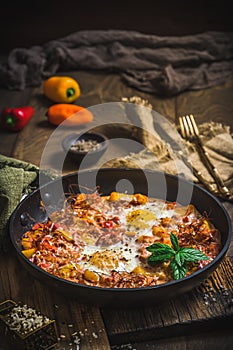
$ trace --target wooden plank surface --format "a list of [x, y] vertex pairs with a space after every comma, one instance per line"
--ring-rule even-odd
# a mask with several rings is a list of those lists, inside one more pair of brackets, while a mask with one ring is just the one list
[[[123, 84], [119, 76], [115, 75], [107, 75], [99, 73], [79, 72], [80, 73], [72, 72], [70, 74], [79, 81], [82, 93], [77, 103], [85, 107], [89, 107], [104, 103], [113, 102], [121, 102], [122, 97], [140, 96], [141, 98], [148, 99], [153, 106], [154, 110], [167, 117], [170, 121], [174, 120], [175, 114], [175, 98], [163, 99], [143, 93], [141, 93]], [[23, 93], [23, 100], [26, 101], [35, 108], [35, 115], [31, 120], [29, 125], [24, 128], [17, 136], [17, 143], [11, 152], [13, 157], [33, 163], [39, 166], [40, 161], [43, 150], [49, 138], [55, 129], [55, 127], [48, 123], [46, 113], [49, 106], [53, 104], [53, 103], [44, 97], [42, 91], [42, 86], [32, 89], [33, 92], [31, 96], [24, 92]], [[3, 96], [3, 104], [7, 98], [8, 104], [11, 100], [14, 106], [16, 97], [22, 94], [9, 92], [7, 97]], [[9, 154], [9, 152], [5, 149], [3, 154]], [[77, 170], [74, 168], [69, 168], [69, 164], [67, 170]], [[9, 141], [9, 145], [11, 145], [12, 141]], [[105, 120], [106, 124], [109, 120]]]
[[149, 307], [130, 310], [124, 309], [110, 309], [102, 311], [110, 341], [115, 345], [123, 340], [133, 342], [138, 342], [147, 340], [171, 337], [179, 335], [185, 335], [187, 332], [192, 333], [205, 330], [210, 330], [215, 322], [220, 327], [231, 327], [231, 320], [233, 320], [233, 271], [231, 262], [227, 258], [211, 276], [203, 282], [200, 286], [178, 298], [175, 298], [165, 303]]
[[167, 350], [216, 350], [232, 350], [233, 338], [231, 333], [228, 328], [227, 330], [218, 329], [218, 331], [203, 332], [199, 332], [198, 335], [191, 334], [187, 331], [186, 336], [180, 336], [172, 337], [164, 339], [164, 338], [146, 342], [128, 343], [123, 346], [119, 345], [115, 345], [111, 347], [111, 350]]
[[[80, 304], [78, 298], [71, 298], [55, 292], [50, 288], [36, 280], [25, 270], [23, 270], [19, 261], [16, 257], [12, 248], [9, 253], [0, 255], [0, 302], [10, 299], [18, 303], [22, 303], [34, 308], [51, 319], [55, 319], [58, 330], [58, 336], [60, 339], [58, 350], [63, 346], [72, 349], [76, 349], [76, 346], [73, 342], [75, 334], [79, 340], [83, 350], [87, 350], [96, 349], [94, 350], [104, 349], [108, 350], [110, 347], [105, 327], [99, 308], [97, 307]], [[2, 345], [0, 341], [0, 350]]]
[[178, 116], [191, 113], [195, 115], [198, 123], [202, 123], [208, 121], [212, 121], [225, 124], [231, 126], [231, 132], [233, 132], [233, 104], [232, 100], [233, 92], [233, 80], [230, 80], [224, 84], [209, 89], [198, 91], [189, 92], [189, 93], [186, 92], [177, 96], [176, 112], [176, 116]]
[[[232, 243], [227, 257], [216, 271], [206, 282], [191, 292], [166, 304], [135, 310], [108, 310], [79, 304], [78, 300], [68, 300], [63, 296], [55, 293], [31, 277], [26, 271], [22, 270], [12, 250], [9, 254], [0, 256], [0, 301], [11, 299], [27, 303], [56, 320], [58, 325], [59, 335], [65, 335], [60, 345], [68, 346], [73, 329], [78, 332], [83, 349], [101, 349], [106, 350], [115, 345], [130, 342], [138, 349], [143, 345], [153, 349], [154, 344], [161, 346], [161, 338], [169, 350], [170, 340], [167, 338], [182, 336], [177, 343], [177, 350], [180, 344], [184, 344], [186, 334], [192, 332], [193, 336], [197, 332], [208, 330], [212, 327], [216, 329], [229, 326], [229, 322], [232, 318], [232, 280], [233, 276], [232, 265], [233, 257]], [[82, 90], [82, 95], [79, 101], [80, 105], [88, 107], [100, 103], [121, 101], [122, 97], [140, 96], [150, 102], [154, 109], [166, 117], [172, 122], [176, 121], [179, 115], [190, 113], [197, 115], [198, 121], [202, 122], [209, 119], [226, 123], [232, 123], [233, 106], [232, 102], [233, 82], [229, 82], [222, 86], [199, 92], [186, 93], [169, 99], [162, 98], [139, 92], [124, 85], [118, 76], [84, 72], [71, 74], [79, 80]], [[45, 115], [47, 109], [51, 103], [43, 96], [41, 87], [20, 92], [1, 92], [0, 99], [1, 106], [14, 106], [26, 104], [31, 104], [36, 110], [35, 115], [28, 125], [19, 133], [11, 133], [0, 130], [0, 153], [11, 156], [39, 165], [43, 149], [54, 129], [47, 121]], [[232, 219], [233, 217], [233, 206], [229, 202], [224, 204]], [[72, 169], [70, 163], [66, 171]]]

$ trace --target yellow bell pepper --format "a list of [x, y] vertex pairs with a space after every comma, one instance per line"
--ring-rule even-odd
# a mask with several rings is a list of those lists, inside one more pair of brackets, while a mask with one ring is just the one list
[[43, 86], [43, 92], [46, 97], [55, 102], [60, 103], [71, 103], [77, 99], [80, 95], [80, 87], [77, 81], [71, 77], [65, 76], [53, 76], [44, 81]]
[[30, 258], [31, 258], [34, 253], [35, 253], [36, 249], [34, 248], [30, 248], [32, 249], [28, 249], [22, 250], [22, 254], [23, 253], [25, 257]]
[[22, 245], [25, 250], [32, 248], [32, 244], [31, 240], [27, 237], [22, 238], [22, 242], [21, 240]]

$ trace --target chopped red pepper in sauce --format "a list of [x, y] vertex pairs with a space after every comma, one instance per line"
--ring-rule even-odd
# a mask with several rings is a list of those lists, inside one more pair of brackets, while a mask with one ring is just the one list
[[153, 286], [173, 280], [170, 267], [168, 262], [160, 262], [154, 266], [149, 265], [147, 260], [151, 253], [146, 249], [150, 245], [156, 243], [171, 245], [170, 234], [176, 235], [180, 247], [189, 247], [198, 249], [210, 259], [188, 264], [187, 275], [201, 268], [213, 260], [221, 250], [221, 239], [219, 231], [210, 223], [206, 217], [201, 215], [193, 205], [182, 206], [177, 203], [164, 201], [160, 199], [149, 198], [142, 194], [127, 195], [114, 192], [108, 196], [101, 196], [97, 192], [89, 194], [80, 194], [69, 196], [62, 211], [55, 211], [45, 223], [36, 223], [30, 231], [25, 232], [22, 238], [23, 253], [34, 264], [55, 276], [78, 283], [95, 286], [114, 288], [131, 288]]

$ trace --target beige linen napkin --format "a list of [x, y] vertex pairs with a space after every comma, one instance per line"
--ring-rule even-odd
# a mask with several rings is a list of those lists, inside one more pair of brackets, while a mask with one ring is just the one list
[[[233, 139], [230, 130], [229, 126], [211, 121], [210, 122], [201, 124], [199, 128], [202, 141], [209, 155], [211, 160], [214, 165], [219, 171], [223, 180], [229, 189], [233, 190]], [[190, 159], [197, 169], [200, 169], [203, 175], [209, 183], [213, 183], [213, 180], [206, 169], [202, 162], [193, 145], [187, 142], [188, 147], [190, 155]]]
[[[205, 180], [206, 184], [211, 185], [216, 190], [215, 182], [209, 173], [200, 158], [193, 145], [183, 140], [177, 131], [176, 125], [171, 124], [162, 119], [159, 122], [154, 120], [152, 108], [148, 101], [144, 100], [136, 96], [129, 98], [122, 98], [123, 102], [131, 102], [125, 104], [126, 113], [132, 121], [136, 118], [140, 119], [141, 129], [137, 128], [131, 132], [135, 138], [146, 147], [138, 153], [133, 153], [125, 157], [109, 161], [106, 165], [110, 167], [137, 168], [139, 164], [142, 169], [161, 170], [167, 173], [178, 175], [182, 175], [188, 180], [199, 182], [190, 168], [190, 164], [195, 165], [195, 169], [201, 173]], [[233, 139], [230, 131], [230, 127], [217, 122], [210, 121], [199, 126], [201, 138], [204, 145], [209, 154], [211, 160], [220, 173], [226, 185], [233, 191]]]

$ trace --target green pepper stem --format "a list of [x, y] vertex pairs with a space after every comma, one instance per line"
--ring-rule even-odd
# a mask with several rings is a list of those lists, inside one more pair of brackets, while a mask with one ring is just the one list
[[9, 126], [14, 126], [15, 124], [15, 120], [13, 116], [12, 115], [8, 115], [7, 117], [6, 115], [5, 123]]
[[66, 92], [66, 94], [68, 98], [73, 96], [75, 93], [75, 92], [74, 88], [68, 88]]

